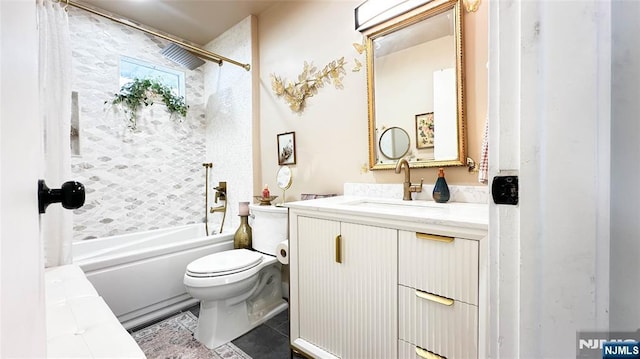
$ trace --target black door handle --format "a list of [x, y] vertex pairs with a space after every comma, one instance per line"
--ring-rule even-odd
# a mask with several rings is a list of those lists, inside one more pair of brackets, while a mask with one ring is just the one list
[[60, 189], [51, 189], [47, 187], [44, 180], [38, 180], [38, 201], [39, 213], [44, 213], [49, 204], [54, 203], [61, 202], [63, 208], [68, 209], [76, 209], [81, 207], [85, 201], [85, 189], [83, 184], [74, 181], [70, 181], [63, 183]]

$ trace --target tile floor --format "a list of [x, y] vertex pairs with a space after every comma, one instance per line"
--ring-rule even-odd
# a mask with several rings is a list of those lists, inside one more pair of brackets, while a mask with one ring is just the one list
[[[290, 351], [289, 342], [289, 323], [288, 310], [286, 310], [242, 336], [232, 341], [232, 343], [241, 349], [254, 359], [303, 359], [303, 357], [295, 355]], [[188, 309], [197, 317], [199, 314], [199, 306], [197, 305]]]

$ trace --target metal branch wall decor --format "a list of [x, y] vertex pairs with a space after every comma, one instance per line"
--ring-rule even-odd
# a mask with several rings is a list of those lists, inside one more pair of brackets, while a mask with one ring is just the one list
[[342, 81], [346, 73], [344, 69], [345, 62], [344, 57], [329, 63], [320, 71], [312, 64], [305, 61], [302, 73], [298, 75], [297, 82], [288, 81], [271, 73], [271, 80], [272, 88], [277, 97], [283, 97], [293, 112], [300, 113], [304, 111], [307, 98], [312, 97], [318, 93], [318, 89], [328, 85], [333, 84], [336, 89], [343, 89]]
[[[354, 48], [359, 55], [362, 55], [366, 49], [365, 44], [365, 40], [367, 40], [363, 37], [361, 43], [354, 43], [352, 44]], [[362, 62], [357, 59], [359, 58], [354, 58], [354, 61], [355, 65], [352, 69], [352, 72], [358, 72], [361, 70], [362, 66]]]

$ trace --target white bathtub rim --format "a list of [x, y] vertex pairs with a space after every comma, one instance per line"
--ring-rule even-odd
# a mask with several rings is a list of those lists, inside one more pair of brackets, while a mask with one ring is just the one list
[[[74, 258], [73, 262], [81, 267], [85, 273], [92, 271], [124, 265], [130, 263], [147, 259], [161, 257], [170, 255], [174, 253], [195, 250], [202, 248], [213, 248], [219, 246], [224, 246], [233, 241], [233, 233], [226, 233], [205, 237], [196, 238], [175, 243], [154, 246], [147, 250], [139, 250], [107, 255], [100, 257], [93, 257], [82, 260], [77, 260]], [[204, 246], [205, 242], [211, 242]]]
[[[203, 224], [190, 224], [186, 225], [183, 225], [136, 232], [119, 234], [105, 237], [82, 240], [72, 242], [72, 246], [76, 248], [81, 248], [80, 252], [87, 252], [91, 253], [108, 248], [118, 247], [122, 245], [128, 245], [141, 239], [147, 239], [151, 236], [172, 235], [178, 232], [188, 230], [195, 228], [199, 228]], [[202, 237], [205, 236], [204, 229], [203, 229], [198, 237]], [[76, 254], [76, 256], [86, 256], [86, 253], [80, 255]], [[87, 250], [83, 248], [90, 248]]]
[[[108, 253], [111, 253], [141, 243], [151, 241], [154, 239], [174, 234], [183, 231], [185, 228], [175, 228], [171, 230], [166, 230], [151, 236], [142, 236], [143, 231], [139, 236], [140, 238], [125, 243], [105, 246], [104, 248], [96, 250], [83, 254], [78, 255], [74, 254], [73, 257], [74, 262], [77, 261], [81, 261], [92, 258], [98, 257], [102, 257]], [[121, 236], [112, 236], [112, 237], [108, 237], [92, 239], [89, 241], [97, 241], [104, 242], [113, 241], [113, 237], [119, 237]], [[92, 243], [90, 244], [94, 245], [97, 243]], [[134, 237], [138, 237], [138, 236], [131, 236]]]

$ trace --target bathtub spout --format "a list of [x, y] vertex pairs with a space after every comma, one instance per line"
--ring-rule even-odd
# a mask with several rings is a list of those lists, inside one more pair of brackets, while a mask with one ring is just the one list
[[215, 207], [211, 207], [210, 209], [210, 213], [221, 212], [223, 213], [222, 221], [221, 222], [220, 229], [218, 233], [222, 233], [223, 228], [225, 219], [226, 217], [226, 207], [227, 209], [226, 200], [222, 206]]

